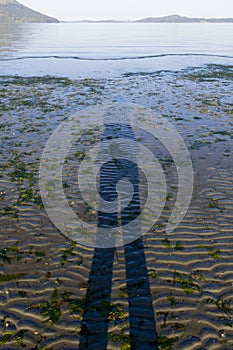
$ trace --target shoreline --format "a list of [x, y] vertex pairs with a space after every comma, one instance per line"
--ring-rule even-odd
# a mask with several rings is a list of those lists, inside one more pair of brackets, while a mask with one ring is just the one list
[[99, 58], [99, 59], [84, 57], [68, 56], [64, 57], [60, 56], [46, 57], [11, 57], [1, 60], [0, 76], [23, 76], [29, 78], [35, 76], [41, 77], [48, 76], [59, 78], [63, 77], [71, 80], [86, 79], [94, 79], [98, 80], [109, 79], [119, 79], [127, 75], [155, 75], [159, 73], [181, 74], [187, 70], [206, 69], [211, 66], [214, 67], [232, 67], [231, 61], [233, 56], [198, 54], [187, 53], [181, 54], [165, 54], [150, 56], [145, 55], [140, 59], [134, 57], [112, 58]]

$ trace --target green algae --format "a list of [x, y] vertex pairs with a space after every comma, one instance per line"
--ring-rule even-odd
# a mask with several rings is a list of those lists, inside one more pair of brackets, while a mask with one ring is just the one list
[[48, 318], [44, 321], [51, 323], [51, 324], [55, 324], [59, 319], [61, 315], [60, 305], [58, 297], [58, 292], [56, 288], [55, 287], [52, 293], [51, 300], [49, 301], [42, 302], [39, 306], [39, 310], [41, 315], [46, 317]]
[[1, 337], [0, 338], [0, 346], [3, 346], [9, 342], [15, 341], [16, 343], [17, 344], [24, 348], [26, 347], [26, 345], [23, 341], [24, 338], [26, 333], [29, 331], [27, 330], [21, 330], [15, 333], [13, 332], [4, 332], [3, 336]]
[[4, 282], [15, 281], [25, 276], [27, 274], [23, 273], [16, 273], [14, 274], [4, 274], [6, 275], [1, 274], [0, 277], [0, 282]]
[[193, 275], [191, 274], [187, 276], [185, 276], [179, 273], [176, 273], [175, 280], [175, 281], [179, 286], [180, 284], [181, 289], [186, 293], [184, 294], [190, 295], [194, 293], [195, 291], [200, 292], [201, 292], [201, 289], [195, 281]]
[[233, 66], [229, 65], [225, 66], [225, 65], [212, 64], [208, 64], [201, 68], [198, 69], [194, 68], [190, 68], [187, 70], [183, 70], [184, 74], [184, 78], [192, 80], [197, 80], [201, 82], [217, 80], [222, 79], [232, 79], [233, 77]]

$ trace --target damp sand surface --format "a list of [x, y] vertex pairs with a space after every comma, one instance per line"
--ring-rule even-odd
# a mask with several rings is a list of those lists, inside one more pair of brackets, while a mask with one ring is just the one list
[[[191, 68], [176, 72], [163, 71], [149, 74], [129, 74], [113, 79], [93, 79], [71, 80], [64, 78], [42, 77], [0, 77], [0, 234], [0, 348], [5, 349], [78, 349], [81, 334], [88, 338], [88, 330], [82, 320], [89, 307], [86, 296], [89, 289], [89, 275], [95, 250], [70, 241], [55, 228], [47, 216], [41, 200], [38, 182], [40, 157], [47, 140], [59, 123], [78, 110], [108, 102], [121, 101], [137, 103], [152, 109], [166, 117], [180, 132], [190, 152], [193, 162], [195, 179], [193, 196], [190, 207], [179, 227], [171, 234], [165, 234], [165, 224], [174, 205], [177, 189], [177, 183], [170, 184], [165, 208], [160, 219], [143, 238], [146, 267], [148, 273], [158, 338], [157, 345], [159, 349], [208, 350], [233, 349], [233, 299], [232, 295], [233, 277], [232, 237], [233, 227], [233, 102], [232, 98], [233, 84], [233, 66], [210, 65], [200, 68]], [[108, 322], [107, 350], [133, 348], [129, 330], [129, 309], [124, 249], [118, 247], [114, 253], [111, 299], [110, 303], [98, 303], [94, 327], [98, 333], [98, 318], [105, 317]], [[71, 205], [76, 206], [78, 199], [78, 193], [72, 185], [77, 169], [73, 164], [81, 160], [85, 151], [85, 144], [93, 144], [99, 137], [89, 133], [80, 149], [68, 157], [64, 172], [63, 186]], [[174, 173], [171, 159], [167, 155], [160, 158], [166, 174]], [[134, 288], [141, 288], [137, 283], [137, 262], [132, 267], [135, 271]], [[89, 215], [87, 208], [82, 208], [82, 215]], [[143, 313], [143, 298], [139, 310]], [[102, 266], [103, 274], [106, 267]]]

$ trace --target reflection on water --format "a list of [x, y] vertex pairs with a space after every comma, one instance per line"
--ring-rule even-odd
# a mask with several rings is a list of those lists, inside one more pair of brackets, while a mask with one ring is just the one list
[[[47, 75], [64, 75], [73, 77], [98, 75], [117, 75], [127, 72], [155, 71], [163, 69], [179, 69], [191, 65], [199, 65], [205, 63], [223, 63], [228, 64], [232, 62], [233, 53], [232, 42], [232, 24], [129, 24], [125, 23], [115, 24], [61, 23], [57, 24], [28, 24], [0, 25], [0, 60], [1, 58], [0, 74]], [[81, 59], [98, 59], [123, 58], [125, 62], [96, 62], [91, 61], [83, 62], [78, 60]], [[167, 55], [175, 54], [179, 57], [158, 58], [137, 59], [132, 62], [130, 58], [157, 56], [162, 54]], [[180, 59], [179, 54], [194, 54], [207, 55], [203, 57], [189, 56]], [[1, 61], [6, 58], [25, 58], [21, 61]], [[223, 58], [207, 57], [209, 55], [221, 55]], [[28, 57], [35, 59], [28, 61]]]
[[8, 54], [10, 52], [14, 52], [16, 51], [16, 47], [15, 46], [16, 42], [20, 40], [20, 38], [21, 34], [19, 30], [16, 30], [16, 26], [12, 24], [0, 24], [0, 56]]
[[202, 53], [228, 55], [233, 55], [232, 42], [232, 24], [227, 24], [223, 25], [195, 24], [127, 24], [123, 23], [119, 24], [95, 24], [73, 23], [62, 23], [58, 24], [37, 24], [1, 25], [0, 36], [3, 41], [10, 37], [12, 44], [17, 51], [19, 56], [43, 56], [54, 55], [61, 56], [100, 57], [135, 57], [143, 55], [154, 55], [164, 53]]

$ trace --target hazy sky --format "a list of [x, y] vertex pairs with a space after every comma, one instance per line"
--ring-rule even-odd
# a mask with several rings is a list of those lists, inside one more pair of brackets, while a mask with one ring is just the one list
[[233, 0], [152, 0], [18, 0], [25, 5], [49, 15], [56, 17], [61, 20], [96, 19], [138, 19], [151, 16], [162, 16], [172, 14], [176, 14], [185, 15], [191, 17], [233, 17]]

